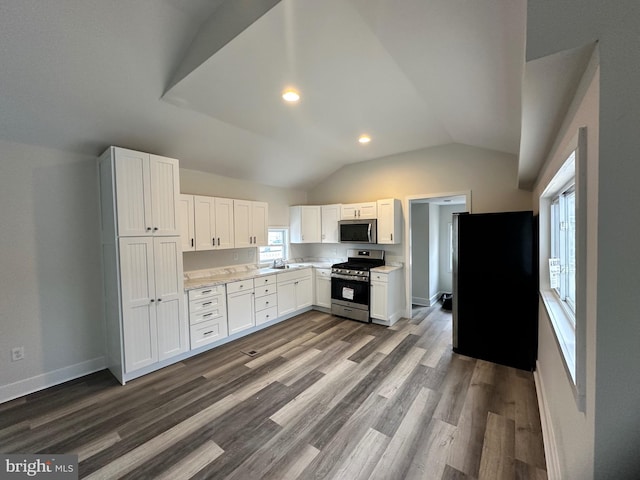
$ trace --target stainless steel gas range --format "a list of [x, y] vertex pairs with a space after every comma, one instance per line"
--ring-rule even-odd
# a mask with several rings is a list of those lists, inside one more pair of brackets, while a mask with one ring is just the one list
[[331, 274], [331, 314], [363, 322], [370, 322], [370, 269], [384, 265], [384, 250], [348, 249], [348, 261], [332, 265]]

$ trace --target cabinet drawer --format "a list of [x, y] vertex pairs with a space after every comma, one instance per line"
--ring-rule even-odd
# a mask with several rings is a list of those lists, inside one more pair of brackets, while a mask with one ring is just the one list
[[277, 306], [277, 294], [274, 293], [269, 295], [255, 298], [255, 311], [258, 312], [258, 311]]
[[256, 298], [277, 293], [277, 287], [275, 283], [274, 284], [265, 286], [256, 286], [255, 290], [255, 294]]
[[388, 275], [386, 274], [377, 273], [373, 272], [371, 275], [371, 281], [374, 281], [384, 283], [388, 283]]
[[235, 293], [243, 291], [252, 290], [254, 287], [253, 279], [249, 279], [245, 280], [228, 283], [226, 286], [228, 295], [229, 294]]
[[262, 276], [254, 278], [254, 284], [255, 288], [256, 288], [269, 285], [275, 285], [276, 283], [276, 275], [274, 274], [272, 275]]
[[225, 285], [214, 285], [216, 286], [205, 287], [197, 289], [191, 290], [188, 293], [189, 301], [192, 301], [206, 298], [217, 295], [225, 294]]
[[189, 317], [191, 325], [206, 321], [215, 320], [222, 318], [226, 319], [226, 304], [221, 307], [213, 308], [195, 313], [190, 312], [190, 316]]
[[317, 269], [315, 270], [316, 274], [316, 277], [323, 277], [330, 278], [331, 273], [331, 269]]
[[225, 319], [212, 320], [194, 325], [190, 326], [190, 333], [191, 349], [193, 349], [212, 343], [228, 336], [226, 317]]
[[223, 295], [217, 295], [212, 297], [201, 299], [189, 302], [189, 313], [192, 314], [210, 310], [210, 309], [226, 307], [226, 297]]
[[256, 325], [259, 325], [275, 319], [277, 318], [277, 306], [273, 306], [260, 311], [256, 311], [255, 317]]

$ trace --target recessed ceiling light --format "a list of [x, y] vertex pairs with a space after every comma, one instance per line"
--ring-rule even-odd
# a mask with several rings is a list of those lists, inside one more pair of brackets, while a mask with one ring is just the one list
[[361, 144], [366, 144], [370, 142], [371, 140], [370, 136], [366, 134], [361, 134], [358, 140]]
[[290, 102], [296, 102], [300, 99], [300, 95], [295, 89], [289, 88], [285, 90], [284, 90], [282, 94], [282, 97], [285, 101]]

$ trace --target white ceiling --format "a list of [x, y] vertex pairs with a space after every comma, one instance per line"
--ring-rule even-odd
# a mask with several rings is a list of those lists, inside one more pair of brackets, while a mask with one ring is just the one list
[[[181, 166], [281, 187], [310, 188], [346, 164], [442, 144], [459, 143], [522, 155], [520, 149], [526, 18], [526, 0], [254, 0], [250, 3], [230, 0], [141, 0], [121, 2], [98, 0], [0, 0], [0, 135], [2, 139], [97, 155], [111, 144], [179, 158]], [[280, 98], [281, 89], [292, 84], [303, 94], [298, 105], [286, 105]], [[357, 136], [365, 131], [374, 138], [368, 146], [358, 145]]]

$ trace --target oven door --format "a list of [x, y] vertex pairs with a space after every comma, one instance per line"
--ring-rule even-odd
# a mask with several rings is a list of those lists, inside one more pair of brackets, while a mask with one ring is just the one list
[[331, 302], [350, 307], [362, 309], [369, 311], [369, 300], [370, 290], [368, 281], [348, 279], [348, 275], [341, 275], [331, 274]]

